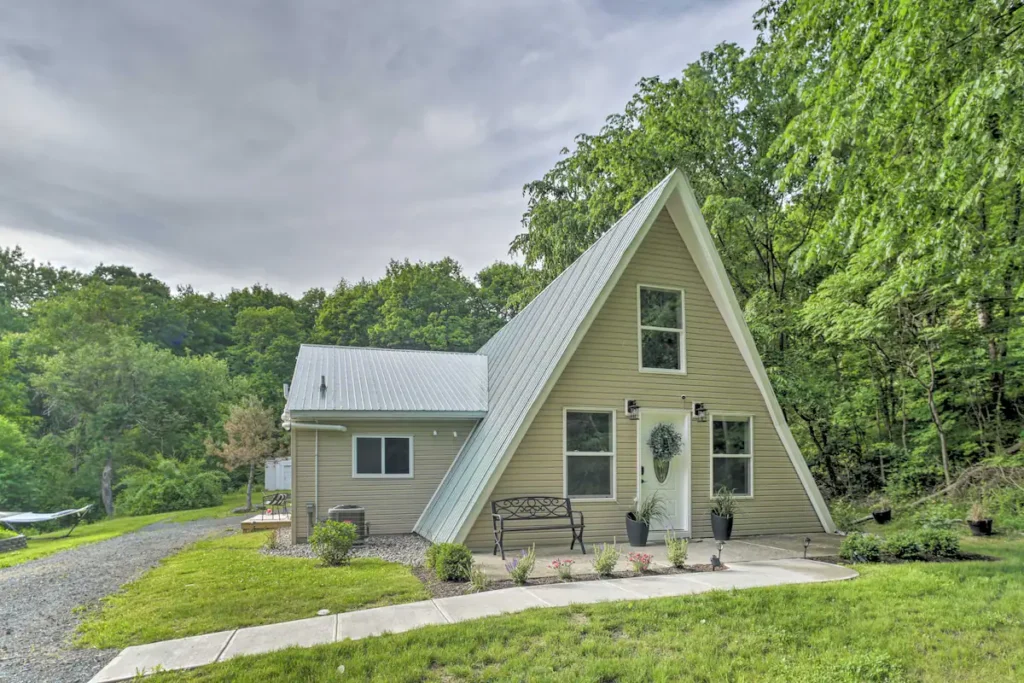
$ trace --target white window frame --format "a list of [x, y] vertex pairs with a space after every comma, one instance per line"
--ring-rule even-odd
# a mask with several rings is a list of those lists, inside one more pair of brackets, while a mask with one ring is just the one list
[[[365, 478], [410, 479], [414, 477], [414, 466], [415, 456], [414, 439], [412, 435], [398, 434], [354, 434], [352, 438], [351, 461], [352, 478]], [[398, 474], [385, 474], [384, 467], [385, 445], [383, 440], [388, 438], [397, 439], [406, 439], [409, 444], [409, 472]], [[375, 438], [381, 440], [381, 473], [366, 474], [357, 472], [357, 441], [361, 438]]]
[[[638, 364], [639, 372], [644, 373], [686, 375], [686, 330], [685, 293], [683, 289], [678, 287], [638, 283], [637, 288], [637, 320]], [[678, 292], [680, 296], [680, 306], [681, 326], [677, 328], [666, 328], [646, 325], [642, 325], [642, 310], [641, 293], [643, 289], [671, 292]], [[643, 365], [643, 347], [642, 340], [644, 331], [654, 331], [678, 333], [680, 337], [679, 352], [679, 369], [657, 368], [648, 368]]]
[[[573, 501], [610, 502], [615, 502], [617, 497], [617, 413], [615, 409], [600, 407], [564, 407], [562, 415], [563, 439], [563, 497]], [[600, 413], [611, 414], [611, 452], [570, 452], [567, 447], [567, 412]], [[611, 458], [611, 487], [610, 496], [568, 496], [568, 458], [576, 456], [605, 456]]]
[[[714, 497], [716, 490], [714, 484], [714, 462], [716, 458], [748, 459], [750, 463], [749, 468], [749, 494], [733, 494], [736, 499], [754, 499], [754, 417], [751, 413], [733, 412], [718, 412], [709, 414], [708, 420], [709, 428], [709, 443], [710, 461], [709, 478], [710, 498]], [[714, 424], [716, 419], [721, 420], [739, 421], [743, 419], [747, 420], [749, 426], [748, 439], [748, 454], [714, 454]]]

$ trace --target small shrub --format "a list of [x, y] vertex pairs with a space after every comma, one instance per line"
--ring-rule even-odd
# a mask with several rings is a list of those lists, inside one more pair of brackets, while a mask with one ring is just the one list
[[19, 532], [13, 531], [3, 527], [0, 527], [0, 539], [12, 538], [20, 534]]
[[956, 533], [948, 530], [936, 529], [924, 529], [915, 534], [924, 554], [942, 557], [957, 557], [960, 553], [960, 539]]
[[517, 585], [524, 585], [529, 578], [534, 568], [536, 559], [534, 545], [528, 551], [524, 550], [520, 557], [507, 561], [505, 567], [513, 583]]
[[675, 533], [671, 530], [666, 532], [665, 540], [667, 552], [667, 558], [674, 567], [679, 568], [684, 568], [688, 553], [688, 539], [676, 537]]
[[638, 552], [630, 552], [628, 555], [628, 560], [632, 565], [634, 572], [641, 574], [645, 573], [649, 570], [652, 559], [652, 555], [648, 553]]
[[839, 554], [843, 559], [859, 562], [876, 562], [880, 560], [882, 555], [882, 539], [878, 535], [855, 532], [846, 536], [840, 545]]
[[448, 543], [436, 544], [437, 549], [433, 562], [433, 569], [438, 580], [463, 582], [470, 581], [473, 563], [472, 553], [464, 544]]
[[915, 521], [921, 528], [928, 529], [950, 529], [957, 525], [962, 523], [961, 516], [956, 507], [947, 503], [935, 503], [925, 507], [915, 514]]
[[349, 554], [358, 536], [356, 525], [349, 522], [326, 520], [316, 525], [308, 540], [315, 555], [327, 566], [339, 566], [347, 563]]
[[848, 501], [844, 499], [837, 499], [830, 504], [830, 512], [834, 523], [837, 529], [848, 532], [854, 529], [856, 520], [860, 517], [856, 508]]
[[600, 576], [610, 576], [613, 572], [620, 556], [620, 552], [617, 546], [614, 544], [602, 544], [595, 548], [592, 565], [596, 573]]
[[711, 506], [711, 513], [720, 517], [733, 517], [735, 509], [735, 500], [733, 492], [722, 485], [714, 495]]
[[885, 538], [882, 544], [882, 553], [903, 559], [913, 559], [921, 557], [923, 549], [919, 539], [920, 533], [911, 531], [904, 531], [891, 534]]
[[470, 582], [474, 592], [480, 592], [485, 591], [490, 587], [491, 581], [484, 571], [478, 566], [474, 566], [470, 575]]
[[887, 497], [883, 496], [878, 499], [875, 503], [871, 505], [870, 510], [872, 512], [881, 512], [892, 509], [891, 501]]
[[425, 553], [425, 565], [427, 569], [434, 570], [436, 566], [436, 559], [441, 550], [441, 544], [432, 543], [427, 549]]

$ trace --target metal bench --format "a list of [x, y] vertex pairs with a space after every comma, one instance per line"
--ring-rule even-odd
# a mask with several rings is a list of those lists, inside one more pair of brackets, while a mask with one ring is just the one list
[[[570, 499], [544, 496], [524, 496], [491, 501], [493, 530], [495, 542], [492, 554], [497, 554], [500, 550], [503, 561], [505, 557], [503, 542], [505, 534], [514, 532], [568, 529], [572, 532], [571, 550], [577, 541], [580, 542], [582, 554], [586, 554], [583, 538], [584, 524], [583, 513], [579, 511], [572, 511]], [[505, 526], [511, 522], [511, 526]]]

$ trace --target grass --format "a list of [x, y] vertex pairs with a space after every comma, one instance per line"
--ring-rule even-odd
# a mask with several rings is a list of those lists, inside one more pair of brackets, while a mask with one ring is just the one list
[[223, 503], [214, 507], [133, 517], [117, 517], [87, 524], [80, 524], [69, 537], [64, 537], [67, 532], [66, 528], [42, 534], [28, 536], [28, 547], [21, 550], [0, 554], [0, 569], [43, 557], [79, 546], [104, 540], [132, 532], [154, 523], [164, 521], [183, 522], [206, 518], [224, 517], [229, 516], [234, 508], [245, 504], [245, 492], [226, 494]]
[[1003, 557], [1002, 562], [918, 563], [858, 566], [863, 575], [854, 581], [710, 593], [696, 596], [539, 610], [361, 640], [240, 658], [187, 672], [166, 672], [152, 677], [153, 683], [199, 683], [295, 680], [308, 682], [376, 681], [522, 681], [526, 680], [635, 681], [814, 681], [829, 682], [986, 681], [1024, 679], [1024, 542], [992, 539], [965, 542], [965, 550]]
[[406, 566], [373, 559], [354, 560], [348, 567], [324, 568], [316, 560], [268, 556], [258, 552], [268, 533], [239, 534], [202, 541], [171, 557], [120, 592], [104, 600], [101, 610], [88, 616], [79, 628], [79, 645], [115, 648], [236, 628], [313, 617], [322, 608], [333, 613], [427, 599], [430, 594]]

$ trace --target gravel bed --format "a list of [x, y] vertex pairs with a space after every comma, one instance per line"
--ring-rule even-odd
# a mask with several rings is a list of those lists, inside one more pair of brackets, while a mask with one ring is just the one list
[[129, 534], [63, 551], [43, 558], [0, 570], [0, 681], [15, 682], [79, 683], [87, 681], [117, 654], [118, 650], [75, 649], [71, 643], [81, 615], [76, 607], [93, 605], [101, 598], [117, 591], [122, 585], [135, 579], [166, 556], [212, 533], [235, 527], [239, 524], [239, 518], [222, 518], [180, 523], [158, 523]]
[[[429, 542], [415, 534], [395, 534], [393, 535], [371, 535], [364, 544], [353, 548], [351, 556], [355, 558], [374, 558], [414, 566], [422, 566]], [[308, 544], [291, 545], [291, 531], [287, 528], [276, 530], [278, 547], [274, 549], [263, 548], [262, 552], [269, 555], [308, 558], [316, 557]]]

